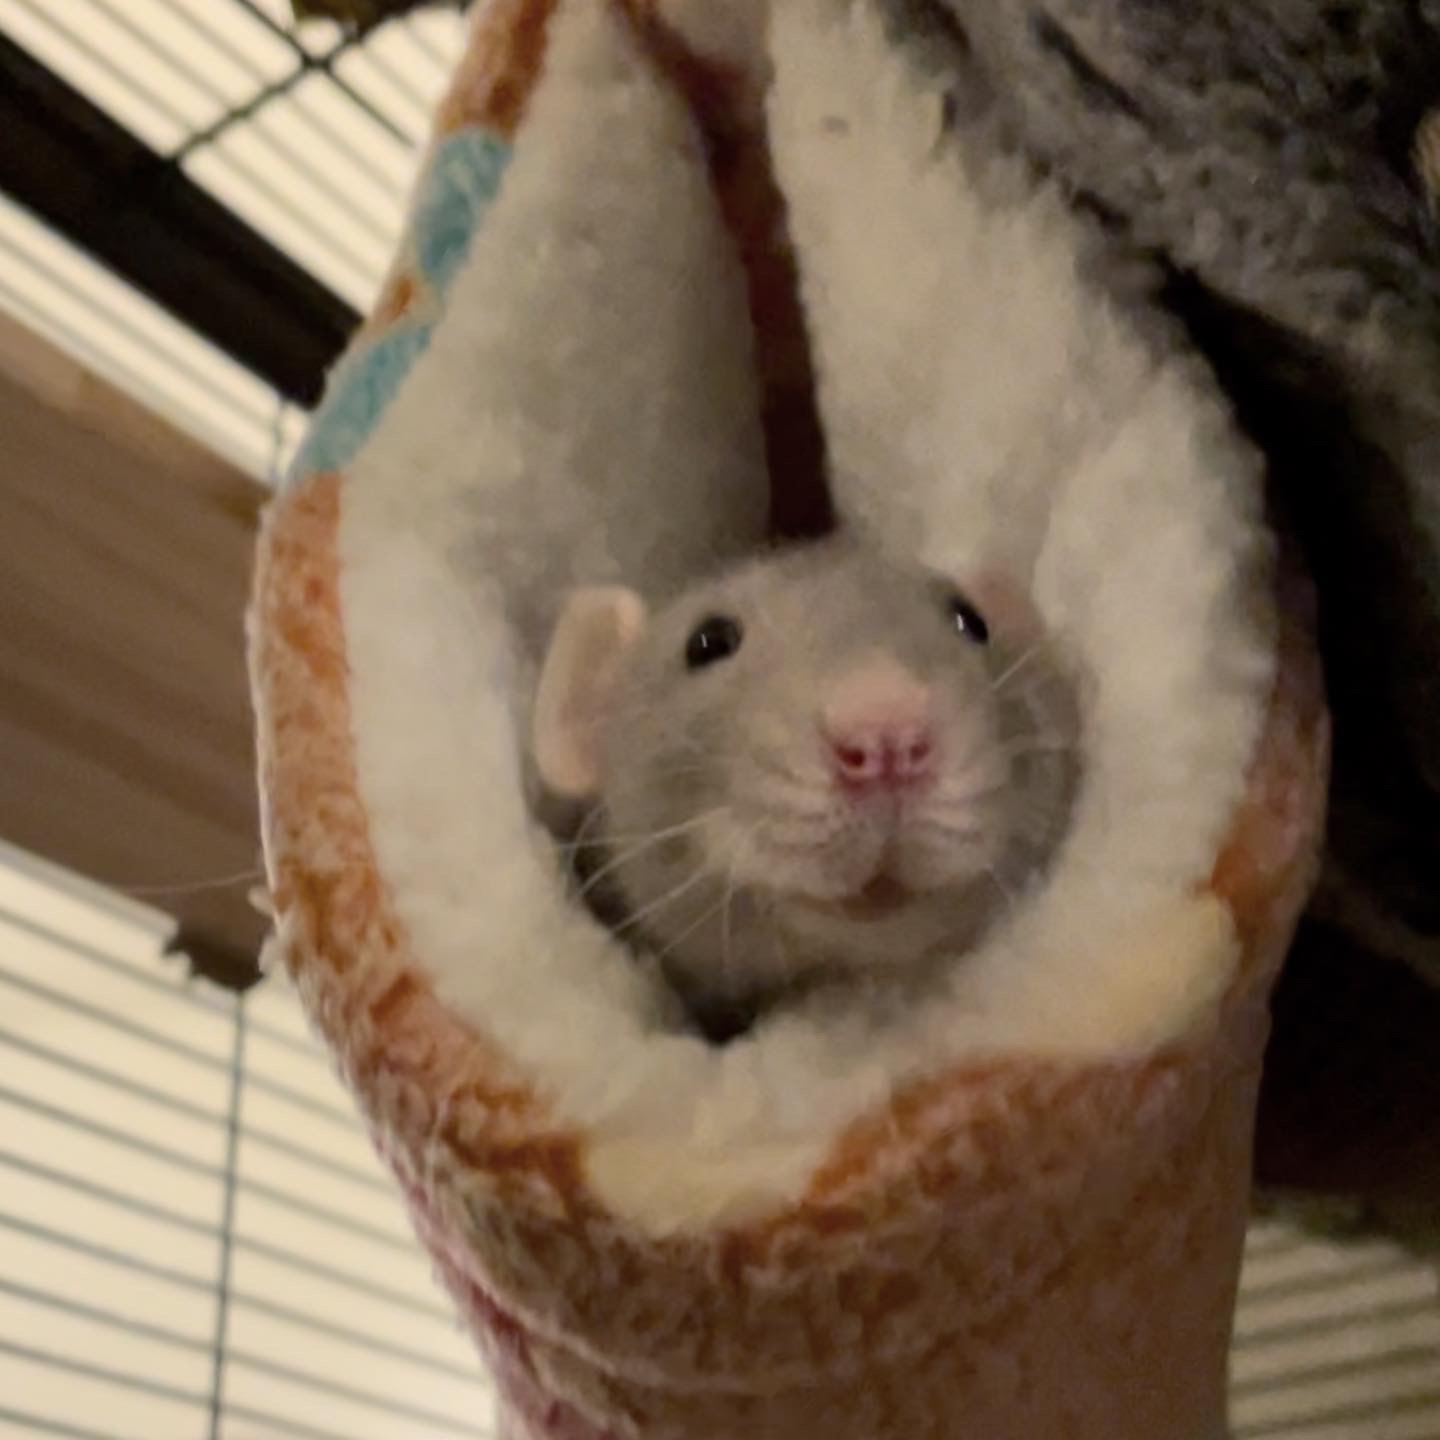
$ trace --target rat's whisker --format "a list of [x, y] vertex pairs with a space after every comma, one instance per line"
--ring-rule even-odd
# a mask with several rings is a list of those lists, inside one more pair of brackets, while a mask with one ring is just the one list
[[717, 814], [723, 807], [715, 807], [706, 811], [703, 816], [697, 816], [676, 825], [657, 830], [627, 832], [607, 831], [593, 838], [563, 842], [560, 848], [566, 850], [575, 850], [587, 848], [600, 848], [617, 845], [641, 844], [653, 840], [666, 838], [692, 828], [704, 818]]
[[1034, 659], [1053, 644], [1054, 636], [1045, 635], [1031, 644], [997, 677], [991, 681], [990, 689], [992, 695], [998, 695], [1019, 676], [1024, 672]]
[[638, 792], [643, 793], [651, 789], [657, 780], [681, 778], [689, 775], [704, 774], [712, 769], [713, 761], [690, 763], [658, 763], [624, 784], [608, 781], [605, 787], [605, 800]]
[[760, 794], [748, 789], [737, 793], [737, 800], [752, 813], [769, 820], [811, 825], [824, 829], [834, 821], [837, 807], [831, 804], [805, 805], [789, 803], [785, 796], [777, 794], [771, 789]]
[[785, 782], [791, 789], [798, 789], [809, 795], [815, 787], [825, 784], [826, 776], [823, 768], [817, 765], [800, 766], [786, 763], [781, 759], [769, 754], [764, 753], [749, 758], [748, 763], [757, 773]]
[[1006, 886], [999, 873], [999, 868], [995, 865], [991, 864], [984, 867], [984, 871], [1009, 909], [1014, 910], [1017, 904], [1017, 898], [1011, 889]]
[[974, 805], [1004, 793], [1009, 787], [1008, 780], [1002, 779], [976, 789], [970, 789], [960, 785], [942, 786], [933, 793], [932, 804], [943, 809], [952, 807], [957, 808]]
[[750, 812], [755, 818], [752, 839], [763, 829], [767, 835], [778, 835], [783, 832], [802, 837], [809, 836], [821, 839], [834, 833], [839, 823], [830, 806], [814, 812], [803, 812], [758, 805]]
[[728, 990], [734, 974], [732, 947], [733, 907], [737, 889], [737, 869], [742, 857], [742, 840], [736, 839], [727, 873], [722, 901], [721, 924], [721, 960], [722, 982]]
[[619, 935], [633, 928], [650, 916], [666, 908], [692, 890], [698, 884], [709, 877], [710, 872], [706, 866], [698, 865], [687, 878], [660, 896], [627, 915], [624, 920], [615, 926], [613, 933]]
[[660, 843], [694, 831], [709, 822], [724, 810], [723, 806], [705, 811], [682, 823], [651, 832], [630, 845], [586, 877], [578, 893], [581, 898], [587, 895], [602, 879]]
[[719, 902], [701, 912], [699, 916], [672, 938], [660, 949], [654, 953], [653, 959], [659, 963], [669, 956], [696, 931], [719, 916], [727, 902], [723, 897]]
[[985, 826], [974, 821], [964, 824], [949, 823], [943, 816], [930, 815], [914, 822], [914, 828], [917, 832], [937, 835], [945, 839], [955, 841], [982, 841], [988, 833]]

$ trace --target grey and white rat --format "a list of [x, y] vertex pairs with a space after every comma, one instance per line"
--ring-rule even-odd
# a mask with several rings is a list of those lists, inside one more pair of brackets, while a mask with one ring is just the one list
[[969, 948], [1016, 894], [1044, 871], [1066, 829], [1080, 770], [1078, 691], [1031, 607], [1012, 588], [981, 579], [964, 588], [936, 572], [893, 560], [849, 538], [833, 538], [762, 556], [694, 586], [652, 614], [633, 590], [602, 586], [575, 591], [560, 616], [536, 696], [533, 736], [536, 769], [549, 790], [586, 808], [574, 845], [588, 892], [608, 897], [617, 929], [657, 962], [692, 1014], [711, 1030], [734, 1030], [760, 1005], [801, 986], [898, 972]]

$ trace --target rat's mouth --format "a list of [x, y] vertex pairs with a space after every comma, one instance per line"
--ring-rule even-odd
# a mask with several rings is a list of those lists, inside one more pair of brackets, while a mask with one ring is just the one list
[[807, 897], [802, 902], [807, 908], [856, 923], [871, 923], [888, 918], [910, 904], [916, 897], [917, 893], [883, 870], [858, 890], [847, 896], [821, 900]]

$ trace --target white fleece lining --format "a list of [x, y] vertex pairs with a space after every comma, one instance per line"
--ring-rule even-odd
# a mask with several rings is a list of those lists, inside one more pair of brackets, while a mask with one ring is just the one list
[[567, 0], [553, 19], [546, 66], [499, 193], [428, 349], [346, 480], [341, 523], [342, 589], [358, 772], [380, 868], [416, 953], [446, 1004], [491, 1035], [552, 1101], [559, 1122], [586, 1130], [590, 1183], [616, 1213], [656, 1232], [737, 1221], [792, 1203], [843, 1127], [906, 1080], [978, 1054], [1131, 1055], [1166, 1041], [1213, 1007], [1238, 953], [1225, 907], [1196, 898], [1239, 799], [1270, 681], [1270, 653], [1241, 581], [1257, 541], [1255, 464], [1187, 365], [1157, 361], [1075, 273], [1084, 232], [1056, 201], [965, 170], [954, 145], [937, 150], [937, 106], [864, 6], [844, 0], [777, 0], [770, 37], [776, 79], [771, 105], [778, 170], [791, 201], [842, 513], [944, 566], [998, 557], [1030, 569], [1043, 612], [1096, 677], [1088, 776], [1074, 832], [1051, 883], [904, 1020], [797, 1010], [720, 1050], [669, 1030], [631, 954], [566, 896], [558, 857], [527, 811], [518, 739], [538, 648], [566, 586], [622, 577], [657, 592], [756, 542], [764, 518], [764, 468], [742, 284], [687, 115], [639, 57], [613, 6]]

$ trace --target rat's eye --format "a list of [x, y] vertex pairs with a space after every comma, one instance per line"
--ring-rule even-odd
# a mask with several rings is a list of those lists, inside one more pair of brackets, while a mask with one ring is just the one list
[[685, 657], [687, 667], [693, 670], [707, 666], [731, 656], [739, 649], [744, 633], [738, 622], [728, 617], [716, 615], [705, 618], [691, 634], [686, 644]]
[[983, 617], [970, 601], [958, 592], [952, 592], [948, 601], [948, 609], [958, 632], [976, 644], [987, 644], [989, 637], [989, 627]]

